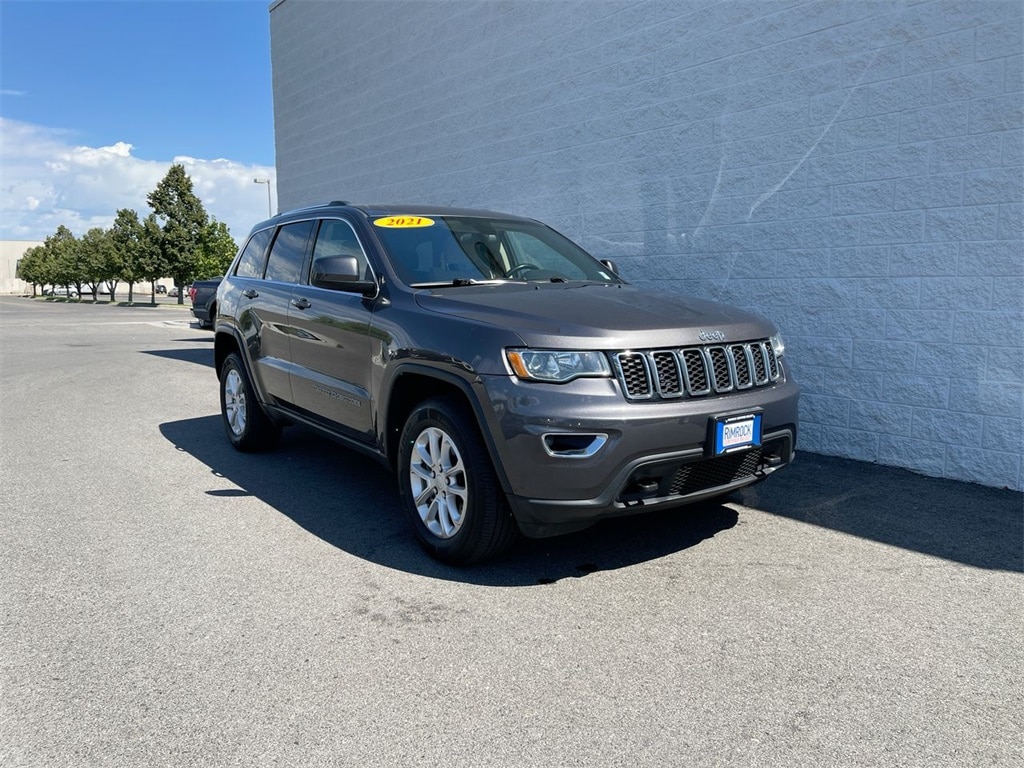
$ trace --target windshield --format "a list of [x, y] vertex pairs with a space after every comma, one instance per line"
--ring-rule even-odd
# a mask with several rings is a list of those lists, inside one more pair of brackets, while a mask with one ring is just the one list
[[432, 285], [462, 285], [495, 280], [542, 281], [590, 281], [616, 283], [620, 281], [611, 271], [569, 240], [548, 227], [536, 222], [508, 220], [483, 217], [453, 217], [389, 216], [374, 220], [375, 231], [383, 242], [397, 274], [404, 283], [414, 287]]

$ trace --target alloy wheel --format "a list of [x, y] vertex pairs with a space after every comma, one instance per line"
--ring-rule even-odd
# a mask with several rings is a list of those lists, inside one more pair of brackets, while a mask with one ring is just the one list
[[451, 437], [443, 430], [436, 427], [430, 427], [420, 432], [414, 443], [409, 466], [409, 479], [413, 500], [420, 518], [429, 531], [438, 538], [447, 539], [457, 534], [464, 522], [468, 499], [467, 470], [457, 446]]
[[224, 381], [224, 412], [227, 423], [231, 431], [236, 437], [240, 437], [244, 434], [247, 420], [245, 386], [240, 374], [236, 369], [232, 368], [227, 372]]

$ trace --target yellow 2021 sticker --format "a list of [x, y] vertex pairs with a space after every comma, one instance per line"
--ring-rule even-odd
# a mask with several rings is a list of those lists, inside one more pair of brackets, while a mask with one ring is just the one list
[[403, 215], [405, 216], [391, 216], [375, 220], [374, 225], [379, 227], [390, 228], [410, 228], [429, 227], [435, 224], [434, 220], [426, 217]]

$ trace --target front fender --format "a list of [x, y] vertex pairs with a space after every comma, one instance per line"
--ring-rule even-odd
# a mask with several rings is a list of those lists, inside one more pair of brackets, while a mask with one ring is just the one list
[[[404, 426], [405, 421], [415, 404], [434, 395], [457, 392], [473, 413], [501, 486], [506, 493], [510, 492], [511, 487], [500, 460], [494, 436], [498, 424], [480, 376], [462, 377], [449, 370], [419, 361], [408, 361], [389, 366], [382, 382], [379, 402], [387, 405], [382, 412], [378, 412], [378, 437], [392, 463], [396, 460], [398, 452], [397, 438]], [[415, 387], [402, 387], [403, 377], [415, 377]]]

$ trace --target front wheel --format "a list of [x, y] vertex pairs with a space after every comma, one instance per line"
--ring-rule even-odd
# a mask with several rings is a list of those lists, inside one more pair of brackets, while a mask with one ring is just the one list
[[476, 420], [467, 408], [451, 398], [431, 398], [417, 406], [409, 416], [401, 437], [398, 474], [403, 507], [410, 518], [420, 542], [436, 559], [455, 564], [470, 564], [497, 556], [515, 541], [518, 530], [496, 476], [487, 451], [476, 428]]
[[222, 416], [225, 432], [229, 440], [236, 449], [247, 452], [266, 450], [274, 446], [280, 436], [281, 428], [269, 418], [256, 398], [255, 392], [240, 358], [235, 352], [227, 356], [220, 370], [220, 397]]

